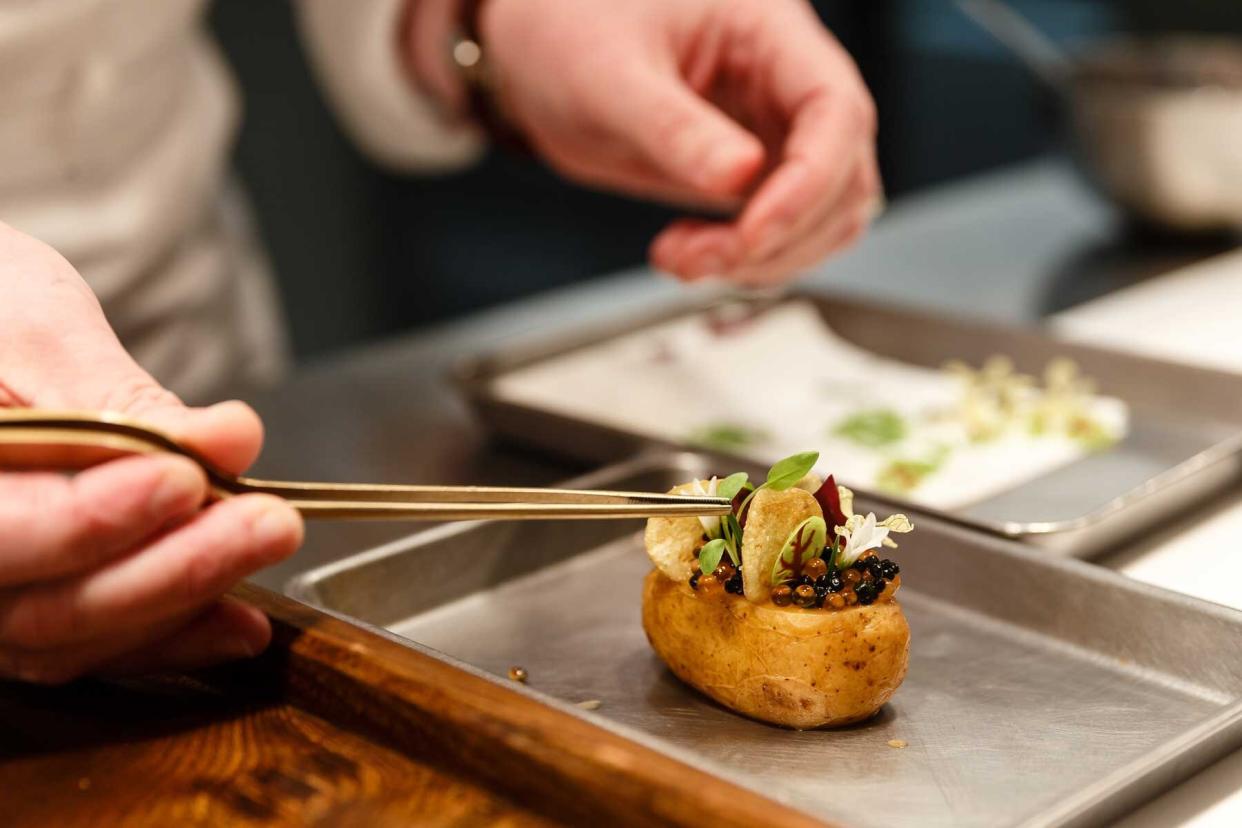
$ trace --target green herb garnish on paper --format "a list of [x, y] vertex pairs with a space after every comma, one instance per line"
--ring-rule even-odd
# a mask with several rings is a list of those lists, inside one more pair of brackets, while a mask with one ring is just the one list
[[715, 451], [734, 452], [750, 447], [767, 439], [769, 435], [761, 429], [734, 423], [716, 423], [697, 428], [686, 437], [689, 444]]
[[831, 430], [833, 434], [847, 439], [861, 446], [872, 448], [880, 448], [900, 442], [906, 437], [908, 430], [906, 422], [898, 413], [890, 409], [877, 409], [858, 412], [843, 420]]
[[929, 457], [921, 459], [896, 459], [884, 466], [877, 475], [876, 482], [877, 488], [883, 491], [896, 494], [906, 494], [914, 490], [929, 476], [940, 470], [951, 453], [951, 449], [947, 446], [941, 445]]

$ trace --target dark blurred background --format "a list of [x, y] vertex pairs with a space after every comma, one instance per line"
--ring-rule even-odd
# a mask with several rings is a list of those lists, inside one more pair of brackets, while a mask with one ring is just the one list
[[[431, 178], [396, 177], [373, 166], [353, 148], [334, 122], [311, 78], [287, 3], [249, 0], [215, 0], [210, 20], [244, 89], [246, 119], [236, 150], [236, 166], [252, 196], [288, 309], [296, 353], [302, 358], [641, 263], [649, 240], [670, 215], [665, 209], [568, 186], [531, 160], [494, 152], [470, 172]], [[1055, 150], [1058, 131], [1044, 92], [1008, 53], [959, 13], [950, 0], [816, 0], [816, 9], [859, 61], [881, 110], [880, 161], [890, 197]], [[1242, 3], [1232, 0], [1010, 0], [1058, 42], [1069, 45], [1120, 30], [1242, 30]]]

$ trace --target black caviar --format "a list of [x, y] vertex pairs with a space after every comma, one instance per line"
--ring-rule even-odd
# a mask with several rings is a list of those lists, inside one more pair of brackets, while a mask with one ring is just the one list
[[815, 584], [816, 588], [824, 588], [830, 593], [840, 592], [844, 586], [844, 582], [838, 573], [832, 572], [816, 579]]
[[[837, 610], [857, 605], [870, 606], [880, 600], [901, 571], [899, 565], [891, 559], [882, 559], [873, 551], [869, 551], [846, 567], [839, 569], [831, 561], [835, 550], [828, 546], [821, 556], [809, 559], [797, 574], [772, 589], [770, 598], [773, 604], [779, 607], [796, 606], [800, 608]], [[719, 590], [731, 595], [744, 596], [742, 566], [735, 567], [731, 562], [722, 560], [713, 572], [706, 575], [696, 568], [689, 578], [690, 587], [706, 596], [714, 595]]]

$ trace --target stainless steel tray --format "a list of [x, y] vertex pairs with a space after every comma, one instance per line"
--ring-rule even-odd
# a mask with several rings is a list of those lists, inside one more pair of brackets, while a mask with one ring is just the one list
[[[503, 682], [510, 665], [529, 671], [528, 688], [558, 706], [820, 817], [856, 825], [980, 826], [1092, 824], [1120, 815], [1242, 743], [1242, 613], [1143, 585], [1085, 563], [1048, 557], [1019, 544], [980, 535], [936, 519], [924, 519], [900, 550], [904, 584], [900, 597], [913, 632], [909, 675], [893, 701], [871, 722], [840, 731], [789, 732], [734, 716], [677, 682], [650, 651], [639, 622], [640, 580], [649, 568], [638, 525], [626, 522], [497, 523], [443, 526], [307, 573], [288, 585], [293, 596], [410, 640], [409, 646], [471, 665]], [[705, 472], [708, 460], [694, 454], [638, 459], [573, 481], [573, 486], [660, 490]], [[602, 703], [590, 714], [572, 706], [590, 699]], [[909, 743], [903, 750], [888, 746], [893, 738]]]
[[[1041, 332], [964, 321], [826, 296], [798, 296], [814, 303], [837, 334], [872, 353], [920, 366], [937, 367], [954, 357], [976, 364], [997, 353], [1012, 356], [1019, 370], [1037, 374], [1052, 357], [1069, 356], [1098, 381], [1102, 391], [1125, 401], [1131, 408], [1130, 432], [1121, 444], [965, 508], [945, 513], [856, 486], [861, 492], [894, 511], [926, 513], [980, 530], [1034, 544], [1062, 555], [1087, 556], [1147, 528], [1242, 475], [1242, 377], [1058, 341]], [[595, 462], [616, 462], [649, 447], [686, 448], [558, 413], [505, 401], [493, 391], [494, 382], [507, 373], [633, 331], [706, 309], [706, 303], [674, 307], [658, 315], [622, 321], [611, 327], [507, 348], [504, 352], [465, 360], [458, 368], [457, 379], [486, 424], [503, 435], [553, 452]], [[750, 469], [751, 462], [720, 454], [724, 466]], [[1143, 331], [1136, 335], [1159, 335], [1159, 331]]]

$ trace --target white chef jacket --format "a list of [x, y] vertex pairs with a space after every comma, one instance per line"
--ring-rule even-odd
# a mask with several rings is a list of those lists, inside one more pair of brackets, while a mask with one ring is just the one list
[[[231, 382], [270, 380], [279, 374], [287, 358], [284, 328], [267, 266], [248, 219], [244, 200], [227, 175], [230, 150], [239, 117], [238, 92], [203, 22], [203, 0], [0, 0], [0, 219], [50, 244], [73, 262], [97, 294], [111, 323], [136, 359], [165, 384], [191, 401], [207, 400]], [[429, 102], [415, 94], [397, 54], [398, 30], [405, 0], [297, 0], [298, 21], [317, 75], [348, 133], [377, 161], [402, 170], [439, 169], [464, 165], [478, 156], [479, 140], [470, 129], [440, 119]]]

